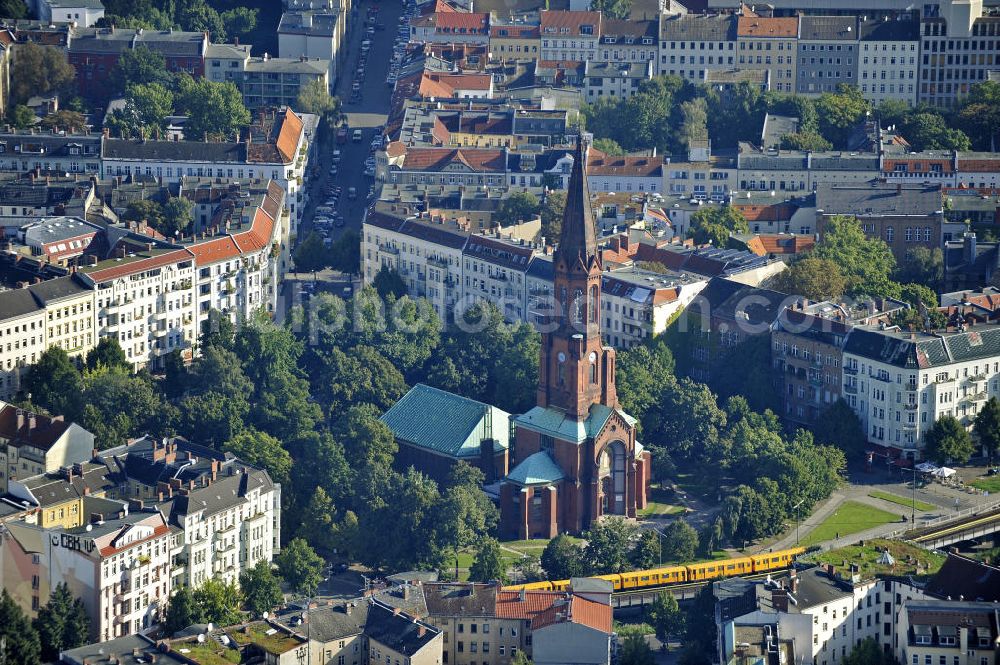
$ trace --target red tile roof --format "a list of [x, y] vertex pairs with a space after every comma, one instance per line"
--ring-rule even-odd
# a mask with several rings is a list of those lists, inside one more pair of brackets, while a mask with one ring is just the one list
[[1000, 159], [976, 159], [978, 158], [965, 159], [959, 158], [959, 170], [966, 172], [995, 172], [1000, 171]]
[[[592, 26], [593, 34], [588, 36], [599, 37], [601, 30], [601, 12], [583, 11], [543, 10], [540, 14], [540, 33], [545, 34], [565, 34], [580, 36], [580, 27], [587, 25]], [[568, 29], [568, 32], [563, 32], [563, 29]]]
[[457, 32], [465, 31], [474, 33], [487, 34], [488, 30], [489, 14], [485, 13], [473, 13], [445, 12], [435, 14], [436, 27], [438, 31]]
[[574, 595], [568, 604], [552, 606], [532, 619], [532, 630], [537, 630], [553, 624], [567, 622], [583, 625], [607, 633], [612, 633], [612, 610], [610, 606], [579, 596]]
[[588, 176], [599, 175], [628, 176], [639, 177], [657, 177], [662, 171], [663, 163], [662, 158], [652, 157], [622, 156], [611, 156], [591, 147], [588, 153]]
[[94, 271], [83, 271], [89, 278], [98, 283], [113, 280], [133, 274], [150, 270], [189, 259], [193, 256], [186, 248], [135, 260], [129, 260], [123, 259], [120, 265], [114, 265]]
[[798, 35], [798, 18], [775, 18], [740, 16], [737, 25], [737, 37], [746, 37], [793, 38]]
[[99, 549], [100, 556], [105, 558], [123, 551], [127, 550], [140, 544], [162, 536], [169, 532], [169, 527], [164, 524], [159, 524], [154, 529], [152, 534], [148, 537], [131, 542], [121, 547], [108, 546]]
[[[490, 37], [498, 39], [538, 39], [540, 34], [540, 27], [536, 25], [500, 25], [490, 27]], [[499, 31], [506, 31], [506, 34], [501, 35]]]
[[455, 161], [463, 164], [473, 171], [482, 172], [503, 172], [506, 166], [505, 154], [504, 150], [486, 149], [417, 148], [411, 148], [407, 152], [403, 162], [402, 170], [439, 171]]
[[281, 156], [286, 163], [293, 161], [295, 154], [303, 128], [302, 120], [290, 109], [286, 109], [281, 127], [276, 140], [276, 146]]
[[520, 591], [501, 591], [497, 593], [496, 614], [497, 618], [530, 620], [549, 609], [557, 600], [565, 599], [567, 594], [563, 592], [545, 591], [524, 591], [524, 600], [521, 600]]
[[748, 221], [779, 221], [790, 220], [797, 208], [789, 202], [782, 202], [770, 205], [751, 204], [734, 201], [732, 207], [739, 210]]
[[779, 255], [793, 255], [809, 251], [815, 246], [815, 237], [808, 235], [768, 234], [759, 234], [750, 239], [747, 243], [747, 249], [758, 256]]
[[885, 159], [883, 164], [882, 171], [886, 173], [893, 173], [898, 164], [906, 165], [908, 172], [926, 173], [931, 171], [931, 165], [939, 165], [942, 172], [950, 173], [954, 171], [952, 160], [949, 158], [931, 158], [914, 155], [900, 158]]
[[442, 74], [424, 71], [418, 91], [422, 97], [454, 97], [456, 90], [478, 90], [489, 91], [491, 84], [491, 75], [483, 73], [453, 74]]

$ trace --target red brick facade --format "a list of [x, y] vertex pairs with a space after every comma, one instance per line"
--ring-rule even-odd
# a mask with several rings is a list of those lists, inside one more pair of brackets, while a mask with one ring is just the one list
[[[615, 514], [634, 518], [638, 509], [645, 507], [649, 475], [649, 452], [636, 455], [635, 424], [619, 410], [615, 384], [615, 350], [602, 344], [600, 318], [602, 260], [598, 252], [587, 184], [582, 147], [578, 147], [570, 182], [561, 236], [554, 258], [554, 291], [556, 300], [547, 322], [552, 331], [542, 332], [537, 408], [519, 419], [511, 464], [513, 468], [544, 450], [562, 473], [562, 480], [521, 482], [507, 478], [501, 488], [501, 528], [505, 536], [519, 538], [552, 537], [561, 532], [581, 532], [602, 515]], [[562, 421], [560, 430], [535, 429], [532, 416], [536, 413], [548, 423]], [[583, 430], [582, 440], [572, 434]]]

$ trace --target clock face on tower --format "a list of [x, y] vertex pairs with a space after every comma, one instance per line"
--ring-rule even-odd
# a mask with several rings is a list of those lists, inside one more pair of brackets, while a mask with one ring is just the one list
[[596, 361], [596, 352], [591, 352], [589, 355], [589, 359], [591, 363], [597, 362]]
[[565, 362], [566, 358], [566, 357], [565, 353], [561, 352], [559, 352], [557, 358], [560, 363]]

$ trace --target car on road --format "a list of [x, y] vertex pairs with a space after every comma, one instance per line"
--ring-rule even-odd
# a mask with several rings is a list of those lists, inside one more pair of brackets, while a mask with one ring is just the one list
[[336, 163], [340, 162], [342, 155], [341, 150], [339, 149], [335, 149], [332, 154], [332, 160], [335, 164]]
[[359, 129], [355, 129], [352, 136], [352, 140], [355, 142], [359, 142], [363, 139], [363, 134], [361, 130]]
[[[346, 143], [348, 136], [348, 126], [342, 126], [337, 130], [336, 139], [337, 143]], [[339, 150], [334, 152], [335, 156], [339, 155]], [[335, 157], [336, 159], [340, 157]]]
[[357, 198], [357, 193], [356, 188], [352, 186], [348, 188], [348, 194], [347, 194], [349, 199], [353, 200]]
[[332, 176], [336, 176], [338, 173], [338, 166], [334, 164], [330, 167], [329, 174]]

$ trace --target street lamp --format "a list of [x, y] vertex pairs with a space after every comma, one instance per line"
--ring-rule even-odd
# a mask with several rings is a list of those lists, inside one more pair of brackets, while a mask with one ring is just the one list
[[911, 525], [915, 527], [915, 502], [916, 480], [916, 456], [915, 453], [911, 459], [912, 475], [911, 500]]
[[796, 520], [796, 545], [799, 546], [799, 533], [800, 515], [798, 509], [804, 501], [804, 499], [802, 499], [791, 508], [797, 512], [795, 512]]

